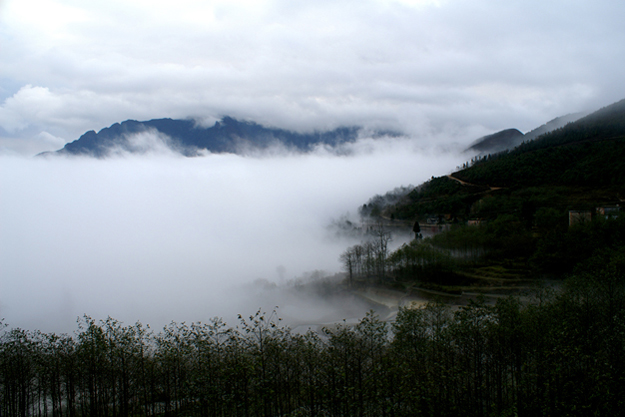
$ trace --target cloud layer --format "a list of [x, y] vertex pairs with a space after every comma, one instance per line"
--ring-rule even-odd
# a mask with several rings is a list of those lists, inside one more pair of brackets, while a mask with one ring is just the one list
[[265, 300], [243, 292], [241, 288], [259, 278], [278, 283], [319, 269], [332, 273], [340, 271], [339, 256], [354, 241], [337, 238], [326, 230], [332, 219], [351, 212], [375, 194], [385, 192], [401, 184], [419, 183], [433, 175], [444, 175], [459, 163], [459, 157], [415, 148], [411, 140], [395, 139], [384, 141], [362, 141], [352, 145], [351, 156], [339, 156], [322, 151], [306, 155], [279, 153], [249, 157], [226, 155], [186, 158], [163, 153], [98, 160], [87, 158], [40, 158], [0, 157], [0, 312], [9, 325], [51, 331], [73, 331], [77, 315], [88, 314], [101, 319], [109, 315], [130, 324], [137, 320], [159, 327], [170, 321], [204, 321], [218, 314], [232, 322], [235, 313], [253, 313]]
[[142, 1], [96, 0], [86, 3], [74, 0], [6, 0], [0, 4], [0, 141], [5, 153], [51, 150], [91, 129], [98, 130], [113, 123], [130, 119], [234, 116], [273, 126], [302, 130], [352, 124], [400, 129], [416, 137], [469, 141], [482, 134], [511, 127], [526, 131], [565, 113], [597, 108], [625, 97], [625, 87], [621, 81], [625, 34], [620, 17], [625, 13], [625, 5], [611, 1], [528, 1], [498, 2], [486, 0], [395, 1], [369, 0], [364, 1], [310, 2], [274, 0], [252, 1]]

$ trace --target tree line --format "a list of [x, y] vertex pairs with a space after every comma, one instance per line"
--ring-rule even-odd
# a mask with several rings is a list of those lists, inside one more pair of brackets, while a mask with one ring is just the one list
[[378, 238], [370, 238], [357, 245], [347, 248], [341, 257], [343, 268], [354, 282], [364, 282], [373, 283], [386, 281], [415, 282], [432, 282], [451, 285], [460, 278], [456, 272], [471, 271], [475, 266], [493, 264], [516, 263], [524, 265], [528, 278], [547, 276], [560, 279], [572, 273], [576, 266], [591, 258], [593, 254], [616, 249], [625, 251], [625, 217], [622, 213], [606, 216], [595, 212], [592, 220], [569, 224], [568, 211], [541, 205], [542, 200], [550, 198], [552, 203], [567, 199], [566, 189], [556, 189], [545, 195], [533, 189], [537, 203], [529, 199], [523, 201], [525, 194], [493, 197], [485, 197], [471, 207], [472, 212], [491, 218], [479, 225], [451, 224], [449, 229], [430, 237], [414, 240], [403, 245], [394, 251], [381, 251]]
[[362, 242], [346, 249], [340, 257], [340, 259], [347, 273], [349, 285], [353, 285], [354, 281], [364, 279], [374, 279], [383, 283], [387, 277], [389, 264], [388, 260], [389, 252], [388, 246], [392, 238], [390, 233], [384, 227], [381, 222], [368, 231], [367, 238]]
[[[385, 238], [371, 239], [349, 247], [342, 254], [340, 258], [350, 286], [358, 285], [385, 284], [393, 282], [411, 282], [418, 281], [422, 284], [432, 282], [441, 285], [454, 285], [455, 271], [462, 266], [461, 259], [452, 255], [452, 251], [434, 245], [432, 239], [428, 238], [424, 240], [416, 239], [400, 247], [394, 251], [389, 251], [387, 239], [391, 239], [387, 234]], [[483, 253], [482, 248], [476, 248], [475, 253], [479, 254]]]
[[0, 416], [466, 416], [619, 415], [625, 405], [625, 256], [621, 253], [606, 253], [593, 257], [562, 290], [539, 290], [530, 299], [504, 298], [491, 305], [479, 299], [457, 309], [433, 302], [422, 308], [401, 308], [393, 324], [382, 321], [373, 313], [367, 314], [358, 324], [330, 326], [322, 332], [295, 333], [281, 323], [275, 314], [260, 313], [241, 319], [234, 329], [216, 318], [208, 323], [172, 323], [157, 333], [139, 323], [127, 326], [111, 318], [99, 322], [85, 315], [73, 336], [5, 328], [0, 337]]

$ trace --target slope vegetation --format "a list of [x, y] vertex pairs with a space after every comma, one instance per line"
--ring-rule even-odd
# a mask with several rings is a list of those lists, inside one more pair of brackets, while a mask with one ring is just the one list
[[602, 204], [616, 204], [625, 197], [625, 99], [566, 126], [541, 136], [535, 140], [526, 142], [511, 150], [476, 158], [463, 169], [447, 177], [434, 178], [418, 187], [396, 204], [385, 207], [384, 214], [400, 219], [411, 219], [424, 220], [428, 215], [445, 213], [450, 217], [465, 221], [472, 217], [492, 219], [505, 212], [510, 213], [542, 207], [552, 207], [558, 209], [589, 209]]
[[625, 216], [620, 210], [625, 198], [625, 99], [538, 138], [497, 154], [476, 157], [461, 170], [450, 175], [432, 179], [409, 192], [396, 202], [368, 211], [386, 219], [402, 220], [415, 225], [414, 232], [434, 230], [439, 233], [425, 239], [418, 239], [390, 254], [386, 260], [387, 278], [408, 288], [430, 288], [453, 287], [455, 291], [485, 290], [527, 284], [527, 280], [546, 277], [561, 278], [582, 267], [587, 260], [600, 253], [625, 251]]

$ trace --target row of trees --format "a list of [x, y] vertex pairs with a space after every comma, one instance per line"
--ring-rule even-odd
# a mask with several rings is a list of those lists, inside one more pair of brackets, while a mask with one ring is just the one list
[[[508, 257], [528, 256], [535, 247], [531, 234], [520, 225], [520, 221], [515, 216], [502, 216], [495, 221], [480, 227], [457, 225], [450, 230], [429, 238], [417, 238], [391, 252], [387, 246], [392, 236], [379, 224], [365, 241], [346, 249], [340, 257], [344, 270], [347, 274], [350, 285], [356, 282], [369, 284], [387, 282], [391, 280], [433, 282], [439, 284], [453, 284], [447, 281], [459, 270], [468, 265], [472, 265], [487, 256], [494, 257]], [[580, 227], [590, 227], [590, 225], [581, 225]], [[618, 230], [612, 227], [608, 230]]]
[[528, 277], [544, 274], [555, 277], [563, 277], [573, 272], [574, 268], [597, 253], [613, 250], [625, 250], [625, 216], [606, 218], [597, 215], [592, 221], [578, 223], [569, 227], [566, 214], [550, 208], [539, 208], [529, 220], [521, 215], [502, 214], [495, 219], [479, 226], [455, 225], [449, 230], [425, 239], [416, 239], [390, 252], [382, 231], [372, 239], [348, 248], [341, 256], [343, 267], [352, 282], [373, 283], [394, 280], [409, 282], [433, 283], [440, 285], [460, 285], [457, 281], [461, 278], [458, 272], [469, 271], [475, 266], [496, 262], [514, 261], [522, 264]]
[[233, 328], [216, 319], [207, 324], [171, 324], [156, 334], [139, 323], [127, 326], [112, 319], [98, 322], [85, 316], [74, 336], [49, 334], [18, 329], [5, 330], [0, 337], [0, 416], [300, 416], [500, 416], [619, 415], [625, 406], [625, 255], [612, 253], [592, 259], [563, 292], [540, 291], [530, 302], [508, 297], [490, 306], [478, 300], [454, 311], [442, 304], [431, 304], [422, 309], [401, 309], [392, 325], [379, 320], [374, 314], [367, 314], [357, 325], [338, 325], [321, 333], [296, 334], [280, 324], [275, 315], [256, 314]]
[[386, 281], [388, 270], [388, 260], [389, 250], [388, 246], [391, 240], [391, 235], [380, 222], [368, 232], [368, 239], [361, 243], [347, 248], [340, 257], [340, 259], [348, 275], [349, 284], [352, 285], [356, 279], [369, 278], [374, 278], [380, 281]]

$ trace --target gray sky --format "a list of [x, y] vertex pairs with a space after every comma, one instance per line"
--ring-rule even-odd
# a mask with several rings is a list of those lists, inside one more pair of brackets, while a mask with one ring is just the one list
[[376, 0], [340, 1], [258, 0], [176, 1], [148, 0], [0, 0], [0, 152], [28, 155], [45, 150], [56, 149], [90, 129], [96, 130], [127, 119], [175, 118], [194, 117], [211, 121], [223, 114], [268, 125], [301, 130], [332, 128], [344, 124], [400, 129], [417, 138], [466, 142], [493, 131], [514, 127], [526, 132], [553, 118], [571, 112], [596, 109], [625, 97], [625, 83], [621, 82], [625, 57], [625, 2], [613, 0], [496, 1], [482, 0]]

